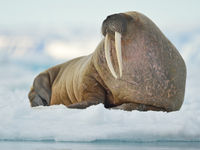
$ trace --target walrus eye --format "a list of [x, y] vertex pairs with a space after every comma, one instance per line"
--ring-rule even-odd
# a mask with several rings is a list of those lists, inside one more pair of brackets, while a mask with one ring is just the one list
[[[111, 50], [110, 43], [110, 39], [108, 34], [106, 34], [105, 41], [105, 56], [108, 66], [109, 69], [114, 78], [118, 79], [117, 78], [117, 76], [111, 61], [110, 50]], [[120, 77], [122, 77], [122, 61], [121, 46], [121, 34], [119, 32], [115, 32], [115, 46], [117, 58], [117, 60], [119, 68]]]

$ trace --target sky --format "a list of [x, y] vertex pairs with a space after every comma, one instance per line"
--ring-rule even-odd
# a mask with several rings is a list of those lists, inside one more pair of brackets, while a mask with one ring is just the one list
[[130, 11], [138, 11], [146, 15], [150, 18], [162, 29], [169, 27], [178, 28], [186, 28], [200, 25], [200, 10], [199, 8], [200, 4], [200, 0], [167, 0], [163, 1], [159, 0], [125, 0], [121, 1], [113, 0], [83, 0], [85, 1], [77, 0], [15, 0], [0, 0], [0, 29], [11, 29], [38, 28], [45, 29], [60, 28], [64, 28], [68, 26], [74, 26], [78, 27], [82, 26], [98, 28], [106, 17], [111, 14], [116, 13]]

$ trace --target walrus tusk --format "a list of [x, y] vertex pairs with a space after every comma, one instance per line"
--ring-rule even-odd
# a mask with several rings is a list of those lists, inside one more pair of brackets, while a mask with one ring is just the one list
[[115, 32], [115, 46], [116, 50], [117, 58], [119, 69], [120, 77], [122, 77], [122, 60], [121, 45], [121, 34], [119, 32]]
[[105, 51], [105, 56], [107, 63], [109, 69], [114, 78], [118, 79], [117, 78], [117, 76], [114, 70], [113, 66], [111, 62], [110, 51], [111, 50], [110, 43], [110, 39], [108, 35], [109, 34], [106, 34], [105, 41], [105, 49], [104, 47]]

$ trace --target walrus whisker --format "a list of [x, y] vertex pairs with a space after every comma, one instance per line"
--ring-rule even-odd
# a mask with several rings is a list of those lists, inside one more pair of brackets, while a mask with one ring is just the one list
[[117, 57], [118, 64], [119, 68], [120, 77], [122, 77], [122, 59], [121, 44], [121, 33], [117, 32], [115, 32], [115, 46]]
[[106, 34], [105, 41], [105, 49], [104, 47], [105, 51], [105, 56], [107, 63], [109, 69], [113, 77], [117, 79], [117, 76], [115, 71], [114, 70], [113, 66], [111, 62], [110, 51], [111, 50], [110, 43], [110, 39], [108, 35], [109, 34]]

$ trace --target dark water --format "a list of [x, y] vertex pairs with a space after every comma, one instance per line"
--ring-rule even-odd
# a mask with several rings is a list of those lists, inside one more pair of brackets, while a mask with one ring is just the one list
[[144, 142], [109, 142], [105, 141], [89, 142], [61, 142], [43, 142], [23, 141], [0, 141], [0, 150], [134, 150], [184, 150], [196, 150], [200, 149], [200, 142]]

